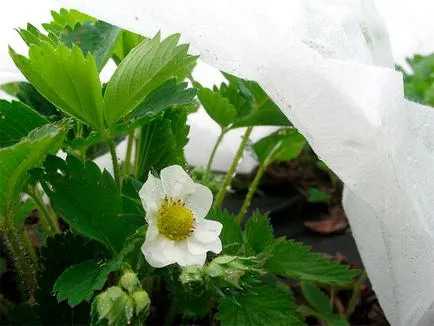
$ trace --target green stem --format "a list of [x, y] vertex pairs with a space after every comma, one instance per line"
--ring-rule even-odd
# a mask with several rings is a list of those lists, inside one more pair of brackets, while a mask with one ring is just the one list
[[229, 170], [225, 176], [222, 188], [218, 191], [214, 205], [215, 208], [219, 208], [223, 201], [229, 186], [230, 186], [232, 179], [236, 172], [236, 169], [241, 159], [248, 141], [250, 135], [252, 131], [253, 127], [248, 127], [243, 137], [239, 147], [235, 156]]
[[128, 134], [128, 136], [127, 149], [124, 164], [123, 169], [123, 173], [126, 177], [127, 176], [130, 174], [131, 170], [131, 163], [132, 149], [134, 141], [134, 130]]
[[204, 180], [203, 178], [204, 184], [207, 184], [209, 179], [210, 171], [211, 173], [212, 164], [214, 160], [217, 150], [223, 139], [225, 134], [227, 131], [226, 129], [222, 129], [222, 130], [213, 148], [207, 164], [207, 166], [204, 175]]
[[236, 218], [236, 220], [240, 225], [247, 211], [250, 206], [252, 198], [256, 191], [260, 181], [262, 178], [265, 172], [268, 165], [266, 164], [262, 164], [264, 165], [260, 165], [258, 170], [249, 188], [248, 192], [242, 205], [240, 209], [240, 211]]
[[60, 232], [56, 217], [50, 214], [45, 204], [42, 199], [42, 197], [38, 189], [31, 190], [29, 189], [27, 193], [34, 201], [38, 209], [40, 221], [43, 228], [47, 236], [52, 236], [59, 232]]
[[348, 319], [354, 311], [354, 310], [360, 298], [360, 292], [362, 287], [365, 283], [367, 279], [367, 275], [366, 271], [363, 271], [359, 278], [359, 279], [355, 284], [353, 290], [353, 292], [348, 305], [345, 315]]
[[32, 299], [37, 286], [36, 275], [36, 267], [32, 262], [31, 255], [27, 252], [24, 237], [25, 235], [14, 227], [10, 214], [6, 213], [4, 217], [6, 221], [4, 225], [5, 229], [3, 235], [4, 243], [13, 261], [15, 270], [17, 273], [22, 283], [30, 298]]
[[115, 143], [112, 138], [107, 137], [106, 140], [107, 143], [109, 148], [112, 160], [114, 175], [115, 181], [119, 192], [121, 189], [121, 174], [119, 165], [116, 152], [116, 147]]

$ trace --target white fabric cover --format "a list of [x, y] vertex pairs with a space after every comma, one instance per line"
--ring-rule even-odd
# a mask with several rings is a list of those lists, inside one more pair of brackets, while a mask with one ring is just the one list
[[344, 203], [358, 246], [375, 290], [391, 324], [404, 326], [431, 325], [434, 319], [432, 308], [434, 295], [434, 249], [432, 204], [434, 200], [433, 166], [434, 132], [434, 110], [405, 101], [401, 75], [393, 70], [393, 62], [386, 30], [374, 6], [370, 1], [350, 0], [230, 1], [226, 0], [214, 1], [190, 0], [179, 1], [125, 0], [67, 0], [62, 3], [130, 30], [150, 36], [161, 30], [164, 35], [180, 32], [184, 41], [191, 42], [192, 53], [199, 53], [203, 61], [217, 68], [245, 78], [258, 81], [306, 138], [319, 156], [329, 165], [346, 184]]

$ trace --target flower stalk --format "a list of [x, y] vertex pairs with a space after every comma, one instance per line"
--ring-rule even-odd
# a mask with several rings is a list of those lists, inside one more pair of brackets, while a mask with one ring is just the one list
[[119, 192], [121, 189], [121, 173], [119, 164], [116, 151], [116, 147], [115, 143], [112, 138], [107, 137], [106, 140], [107, 144], [109, 148], [112, 160], [114, 175], [115, 181]]
[[246, 130], [236, 154], [228, 171], [225, 176], [222, 187], [217, 194], [216, 199], [214, 205], [215, 208], [219, 208], [224, 200], [226, 193], [236, 172], [236, 170], [242, 157], [249, 138], [251, 134], [253, 127], [251, 126], [246, 129]]
[[52, 236], [60, 231], [57, 221], [57, 217], [50, 213], [47, 208], [38, 189], [33, 189], [35, 190], [29, 188], [26, 193], [32, 198], [36, 205], [38, 209], [39, 214], [39, 218], [43, 229], [47, 236]]
[[236, 218], [236, 220], [240, 225], [242, 221], [249, 207], [250, 207], [251, 201], [266, 170], [268, 166], [269, 165], [262, 164], [264, 165], [259, 165], [259, 168], [250, 186], [247, 194], [244, 201], [243, 202], [239, 213]]
[[13, 264], [25, 291], [28, 295], [29, 299], [33, 298], [37, 286], [36, 273], [36, 268], [33, 263], [32, 256], [26, 248], [28, 247], [26, 243], [24, 231], [20, 231], [14, 227], [10, 213], [6, 212], [5, 217], [4, 215], [5, 220], [3, 236], [4, 243], [10, 255], [13, 259]]
[[218, 148], [222, 141], [227, 131], [227, 129], [222, 129], [222, 130], [216, 142], [215, 143], [208, 161], [207, 166], [205, 171], [204, 176], [203, 182], [206, 184], [208, 183], [209, 177], [214, 159]]

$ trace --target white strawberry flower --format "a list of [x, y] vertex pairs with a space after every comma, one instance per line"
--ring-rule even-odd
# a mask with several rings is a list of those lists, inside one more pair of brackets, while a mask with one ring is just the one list
[[213, 201], [212, 192], [205, 186], [194, 182], [186, 172], [177, 164], [160, 170], [160, 180], [149, 173], [148, 178], [139, 193], [143, 206], [146, 212], [146, 219], [148, 226], [145, 241], [142, 247], [143, 254], [150, 265], [158, 268], [177, 263], [182, 266], [191, 265], [204, 265], [208, 250], [217, 254], [222, 251], [222, 244], [219, 238], [222, 228], [222, 223], [205, 219]]

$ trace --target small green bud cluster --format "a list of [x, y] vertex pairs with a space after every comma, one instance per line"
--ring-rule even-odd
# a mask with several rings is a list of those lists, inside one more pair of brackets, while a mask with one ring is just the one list
[[92, 313], [95, 317], [95, 313], [96, 313], [98, 321], [106, 320], [109, 325], [122, 325], [129, 324], [134, 317], [146, 318], [149, 311], [150, 299], [146, 291], [141, 288], [140, 283], [135, 273], [131, 271], [127, 271], [122, 276], [119, 283], [120, 286], [112, 286], [97, 296], [92, 306]]
[[187, 266], [183, 268], [180, 277], [180, 281], [184, 284], [195, 282], [203, 282], [208, 278], [219, 278], [237, 287], [240, 287], [240, 279], [249, 271], [261, 273], [261, 270], [256, 268], [257, 263], [254, 257], [244, 257], [224, 255], [215, 258], [205, 267], [194, 265]]

